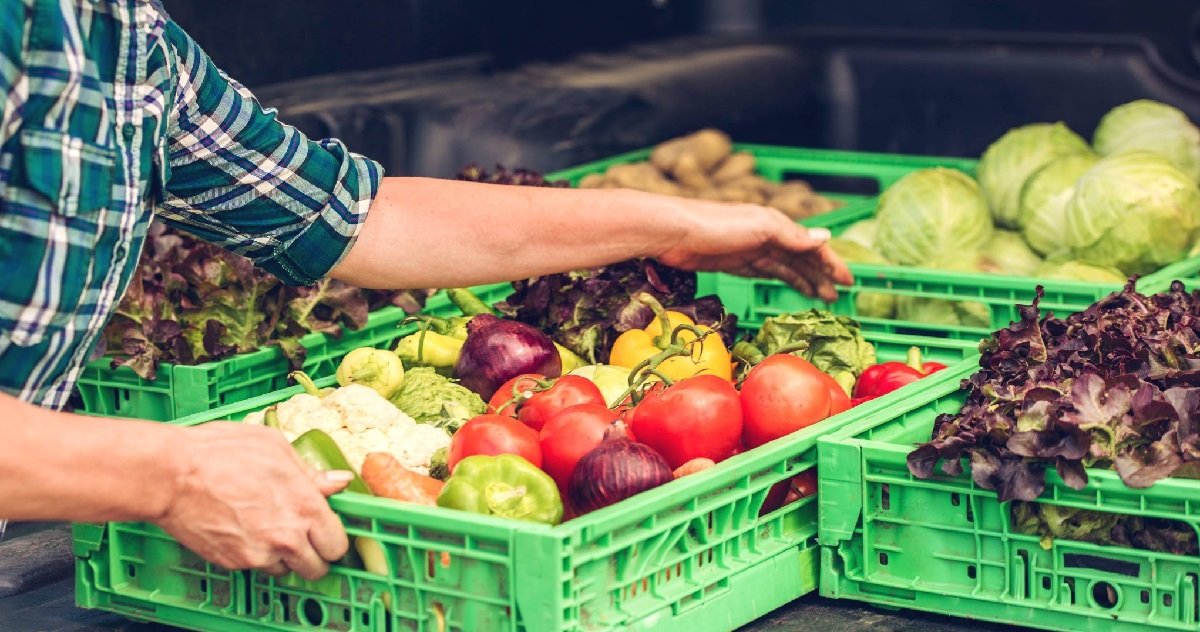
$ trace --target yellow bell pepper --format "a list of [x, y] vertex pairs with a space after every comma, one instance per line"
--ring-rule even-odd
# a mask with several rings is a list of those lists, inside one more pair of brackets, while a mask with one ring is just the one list
[[[691, 343], [686, 350], [691, 352], [664, 360], [657, 368], [658, 373], [674, 381], [680, 380], [700, 374], [710, 374], [732, 381], [732, 364], [730, 351], [726, 348], [718, 332], [706, 326], [697, 326], [687, 315], [671, 310], [657, 311], [657, 317], [644, 329], [626, 331], [617, 338], [610, 353], [609, 364], [633, 369], [643, 362], [667, 349], [674, 342], [678, 344]], [[696, 343], [697, 330], [704, 338]], [[676, 332], [680, 326], [688, 327]]]

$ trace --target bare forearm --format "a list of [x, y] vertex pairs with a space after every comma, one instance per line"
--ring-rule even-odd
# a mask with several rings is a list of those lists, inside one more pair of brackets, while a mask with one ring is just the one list
[[363, 287], [404, 288], [466, 286], [522, 278], [598, 265], [663, 252], [683, 235], [687, 218], [672, 198], [621, 190], [584, 190], [509, 186], [420, 178], [385, 178], [354, 248], [332, 275]]
[[0, 518], [23, 520], [66, 520], [79, 521], [148, 520], [158, 518], [169, 506], [176, 483], [182, 476], [180, 460], [171, 456], [180, 442], [181, 429], [153, 422], [92, 418], [53, 412], [22, 403], [7, 395], [0, 395]]

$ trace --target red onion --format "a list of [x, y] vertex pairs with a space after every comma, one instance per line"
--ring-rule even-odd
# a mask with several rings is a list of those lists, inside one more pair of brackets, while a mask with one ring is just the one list
[[568, 486], [568, 497], [574, 509], [581, 514], [605, 507], [673, 480], [673, 472], [664, 458], [649, 446], [629, 440], [626, 435], [623, 422], [617, 421], [608, 431], [604, 440], [580, 459], [571, 475]]
[[561, 358], [551, 339], [541, 331], [524, 323], [499, 318], [490, 314], [480, 314], [473, 317], [467, 324], [468, 335], [454, 370], [455, 377], [467, 388], [480, 395], [485, 401], [489, 400], [498, 388], [508, 380], [523, 374], [536, 373], [549, 378], [559, 377], [561, 373]]

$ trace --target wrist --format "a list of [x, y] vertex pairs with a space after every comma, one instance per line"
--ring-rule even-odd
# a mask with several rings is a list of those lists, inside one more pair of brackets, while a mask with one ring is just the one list
[[157, 523], [170, 514], [176, 501], [184, 495], [193, 474], [195, 466], [189, 447], [190, 442], [187, 429], [175, 426], [161, 425], [154, 434], [155, 440], [148, 443], [156, 446], [150, 457], [159, 476], [158, 482], [154, 483], [145, 505], [142, 520]]
[[697, 221], [697, 215], [694, 211], [695, 201], [673, 196], [626, 189], [613, 190], [614, 195], [618, 196], [616, 202], [622, 209], [633, 210], [633, 219], [627, 225], [635, 227], [642, 241], [638, 256], [657, 259], [680, 246], [694, 230], [693, 224]]

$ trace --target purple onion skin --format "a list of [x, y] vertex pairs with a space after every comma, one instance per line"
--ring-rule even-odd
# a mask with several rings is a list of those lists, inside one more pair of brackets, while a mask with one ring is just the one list
[[581, 515], [613, 504], [647, 490], [660, 486], [673, 480], [673, 473], [668, 463], [656, 450], [644, 444], [620, 438], [605, 440], [583, 456], [577, 464], [568, 482], [568, 497], [574, 509]]
[[490, 314], [478, 314], [467, 323], [468, 334], [453, 373], [463, 386], [480, 395], [486, 402], [504, 382], [523, 374], [536, 373], [550, 379], [561, 376], [561, 358], [551, 339], [544, 333], [527, 324], [499, 318]]

